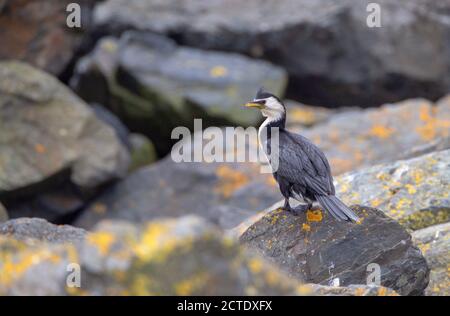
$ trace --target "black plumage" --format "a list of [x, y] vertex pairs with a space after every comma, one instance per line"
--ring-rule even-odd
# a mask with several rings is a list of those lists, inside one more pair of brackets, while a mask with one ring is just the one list
[[[285, 208], [294, 213], [305, 211], [311, 208], [314, 202], [318, 202], [320, 206], [338, 220], [345, 220], [358, 221], [357, 215], [335, 196], [335, 191], [329, 163], [323, 152], [309, 140], [301, 135], [289, 132], [285, 129], [286, 113], [283, 103], [278, 98], [271, 94], [260, 90], [254, 100], [247, 106], [259, 107], [267, 118], [260, 128], [260, 142], [273, 168], [272, 154], [277, 155], [279, 165], [275, 165], [273, 175], [279, 186], [281, 192], [285, 199]], [[278, 155], [272, 148], [273, 127], [278, 131]], [[288, 200], [292, 197], [305, 203], [291, 209]]]

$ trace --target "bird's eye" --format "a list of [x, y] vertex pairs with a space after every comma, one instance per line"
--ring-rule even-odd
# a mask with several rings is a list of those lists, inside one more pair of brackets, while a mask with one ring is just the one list
[[260, 105], [265, 105], [266, 101], [267, 100], [261, 99], [259, 100], [254, 100], [253, 103], [262, 104]]

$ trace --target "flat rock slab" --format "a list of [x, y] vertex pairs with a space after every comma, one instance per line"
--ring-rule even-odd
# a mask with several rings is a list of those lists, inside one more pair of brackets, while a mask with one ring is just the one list
[[343, 199], [347, 204], [359, 204], [371, 206], [381, 209], [389, 216], [397, 220], [404, 226], [414, 230], [437, 224], [448, 222], [450, 218], [450, 150], [445, 150], [406, 160], [402, 160], [355, 171], [335, 178], [337, 195]]
[[3, 223], [0, 223], [0, 235], [10, 237], [19, 240], [27, 240], [31, 239], [53, 243], [73, 243], [82, 241], [87, 233], [85, 230], [67, 225], [54, 225], [43, 219], [37, 218], [21, 218], [17, 219], [12, 219]]
[[368, 269], [374, 269], [369, 264], [378, 264], [381, 272], [380, 277], [381, 285], [393, 289], [402, 295], [415, 295], [422, 294], [428, 283], [429, 268], [419, 249], [412, 244], [411, 237], [397, 222], [389, 218], [380, 211], [372, 208], [357, 206], [352, 207], [362, 220], [360, 224], [355, 224], [344, 222], [337, 222], [330, 216], [319, 210], [308, 212], [299, 216], [294, 216], [280, 209], [273, 211], [251, 226], [240, 238], [241, 243], [253, 250], [264, 255], [264, 257], [277, 264], [290, 275], [302, 281], [323, 284], [328, 284], [336, 282], [343, 286], [353, 284], [366, 284], [369, 276]]
[[[367, 27], [368, 14], [367, 7], [371, 0], [358, 1], [302, 0], [269, 1], [250, 0], [243, 2], [239, 0], [193, 1], [176, 0], [158, 1], [122, 0], [108, 0], [97, 6], [94, 13], [94, 23], [98, 29], [107, 30], [112, 33], [132, 28], [144, 31], [172, 35], [182, 44], [202, 48], [237, 52], [271, 61], [284, 67], [290, 74], [291, 91], [301, 100], [308, 103], [325, 104], [330, 106], [343, 105], [375, 106], [382, 103], [397, 101], [410, 97], [425, 96], [431, 99], [437, 98], [448, 92], [449, 83], [450, 28], [447, 22], [450, 5], [448, 1], [396, 0], [381, 0], [375, 3], [380, 4], [382, 27]], [[423, 43], [419, 50], [416, 43]]]
[[17, 62], [0, 62], [0, 198], [12, 196], [20, 190], [30, 193], [43, 192], [46, 188], [46, 180], [62, 173], [67, 173], [71, 183], [86, 190], [94, 188], [111, 180], [123, 176], [128, 168], [129, 155], [111, 127], [99, 120], [88, 106], [55, 78], [26, 64]]
[[449, 272], [450, 262], [450, 223], [446, 223], [429, 227], [412, 233], [414, 243], [419, 247], [425, 257], [430, 268], [430, 282], [425, 291], [425, 295], [436, 296], [450, 296], [450, 276]]

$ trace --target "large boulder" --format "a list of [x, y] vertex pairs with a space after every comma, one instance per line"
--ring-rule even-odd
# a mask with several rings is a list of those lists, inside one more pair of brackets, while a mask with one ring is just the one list
[[[188, 216], [176, 220], [168, 219], [146, 223], [138, 226], [123, 222], [104, 222], [94, 232], [87, 234], [81, 242], [58, 244], [27, 239], [23, 242], [0, 234], [0, 275], [0, 294], [5, 295], [193, 295], [280, 295], [313, 294], [312, 287], [290, 280], [276, 268], [259, 257], [249, 254], [232, 240], [223, 238], [215, 227], [196, 217]], [[74, 271], [77, 263], [81, 270], [80, 287], [69, 287], [66, 280], [76, 283], [77, 277], [69, 277]]]
[[79, 61], [70, 85], [85, 99], [105, 104], [120, 116], [132, 130], [141, 132], [151, 137], [160, 152], [164, 150], [173, 128], [181, 125], [191, 126], [194, 117], [204, 119], [206, 124], [221, 125], [234, 124], [248, 126], [260, 122], [260, 115], [255, 111], [243, 111], [240, 105], [253, 98], [258, 88], [263, 86], [277, 94], [283, 95], [286, 83], [286, 74], [282, 69], [267, 62], [229, 53], [204, 51], [180, 46], [170, 39], [153, 34], [133, 32], [127, 32], [118, 40], [107, 37], [102, 39], [93, 52]]
[[244, 2], [237, 0], [195, 1], [174, 0], [154, 1], [128, 0], [108, 0], [96, 7], [93, 20], [96, 28], [115, 33], [131, 28], [165, 34], [172, 36], [182, 44], [203, 48], [237, 52], [269, 60], [284, 67], [290, 73], [291, 93], [306, 102], [330, 105], [376, 105], [412, 97], [422, 96], [435, 99], [448, 92], [450, 85], [450, 26], [446, 21], [450, 15], [450, 5], [449, 1], [419, 0], [381, 0], [376, 2], [380, 7], [381, 27], [369, 27], [367, 21], [373, 9], [368, 11], [368, 5], [372, 0], [356, 1], [305, 0], [269, 1], [250, 0]]
[[336, 182], [336, 193], [348, 204], [360, 204], [375, 207], [380, 209], [392, 218], [397, 220], [404, 226], [411, 229], [418, 229], [437, 224], [450, 221], [450, 175], [449, 171], [450, 165], [450, 150], [436, 152], [407, 160], [402, 160], [355, 171], [335, 178]]
[[[129, 164], [129, 153], [117, 136], [113, 128], [102, 122], [86, 104], [55, 78], [28, 65], [17, 62], [0, 62], [0, 200], [4, 201], [12, 216], [15, 208], [24, 208], [17, 205], [10, 207], [21, 196], [33, 197], [22, 201], [34, 202], [42, 208], [52, 209], [57, 215], [80, 208], [80, 201], [76, 191], [89, 192], [110, 181], [125, 175]], [[39, 193], [40, 197], [34, 201], [34, 196]]]
[[20, 59], [55, 75], [63, 75], [76, 55], [78, 50], [82, 48], [85, 43], [82, 34], [89, 27], [92, 7], [96, 0], [82, 0], [75, 2], [81, 6], [81, 28], [71, 29], [66, 24], [66, 19], [69, 13], [66, 9], [68, 5], [74, 1], [66, 0], [43, 0], [38, 2], [31, 0], [17, 0], [13, 1], [0, 1], [0, 43], [0, 59]]
[[431, 270], [430, 273], [430, 282], [425, 292], [426, 295], [450, 296], [450, 276], [449, 272], [450, 256], [450, 223], [442, 224], [433, 226], [413, 232], [413, 242], [417, 245], [424, 255]]
[[323, 284], [339, 284], [345, 286], [352, 284], [365, 284], [369, 281], [373, 282], [377, 278], [372, 278], [370, 274], [379, 268], [381, 285], [395, 290], [402, 295], [417, 295], [422, 294], [428, 283], [429, 268], [419, 249], [414, 246], [411, 240], [411, 236], [396, 222], [377, 209], [359, 206], [351, 206], [361, 219], [360, 223], [337, 222], [329, 214], [319, 210], [309, 211], [298, 216], [294, 216], [290, 213], [279, 209], [272, 211], [247, 229], [239, 239], [242, 243], [277, 264], [290, 275], [302, 281]]
[[329, 160], [334, 174], [338, 174], [379, 163], [417, 156], [429, 152], [450, 148], [450, 95], [435, 103], [422, 99], [415, 99], [407, 100], [394, 104], [387, 104], [375, 109], [345, 111], [333, 115], [322, 123], [317, 124], [310, 128], [306, 128], [300, 124], [291, 123], [289, 127], [291, 131], [301, 133], [319, 146], [325, 153]]

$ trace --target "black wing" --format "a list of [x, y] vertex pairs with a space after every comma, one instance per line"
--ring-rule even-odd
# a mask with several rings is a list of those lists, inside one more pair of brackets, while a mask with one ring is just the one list
[[[282, 177], [292, 184], [296, 184], [304, 186], [313, 194], [322, 195], [334, 195], [335, 191], [332, 178], [329, 164], [323, 152], [306, 138], [300, 135], [284, 131], [280, 131], [279, 136], [279, 143], [278, 168], [275, 170], [278, 177]], [[275, 155], [276, 153], [271, 148], [271, 155]], [[274, 160], [271, 164], [274, 166]], [[276, 157], [272, 156], [272, 160]]]

